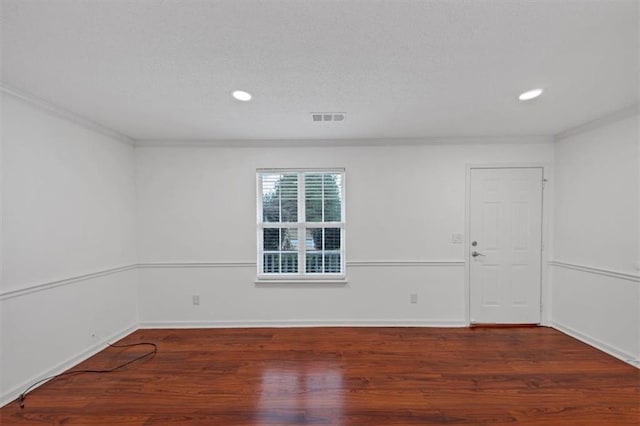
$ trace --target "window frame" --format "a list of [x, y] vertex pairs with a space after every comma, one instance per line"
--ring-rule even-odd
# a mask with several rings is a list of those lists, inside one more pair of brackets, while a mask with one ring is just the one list
[[[346, 250], [345, 241], [346, 215], [345, 168], [258, 168], [256, 172], [256, 186], [257, 260], [257, 277], [256, 282], [319, 282], [326, 283], [330, 282], [341, 283], [346, 283]], [[305, 175], [314, 173], [321, 174], [339, 174], [341, 181], [340, 195], [341, 221], [337, 222], [306, 222], [306, 211]], [[297, 174], [297, 222], [263, 222], [263, 186], [262, 178], [263, 174]], [[305, 243], [307, 229], [340, 228], [340, 273], [329, 273], [325, 272], [313, 273], [306, 272], [306, 260], [307, 248]], [[298, 246], [296, 250], [298, 257], [298, 273], [264, 273], [264, 253], [269, 251], [264, 250], [264, 228], [297, 229], [298, 237]], [[282, 253], [282, 249], [277, 251]]]

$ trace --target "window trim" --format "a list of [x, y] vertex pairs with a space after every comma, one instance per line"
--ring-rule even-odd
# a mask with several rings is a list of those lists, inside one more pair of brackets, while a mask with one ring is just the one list
[[[344, 168], [257, 168], [256, 173], [256, 225], [257, 253], [257, 274], [256, 283], [262, 282], [275, 283], [318, 283], [339, 284], [346, 283], [346, 240], [345, 236], [346, 220], [346, 194], [345, 187], [346, 173]], [[299, 237], [304, 234], [307, 229], [314, 228], [340, 228], [341, 273], [306, 273], [303, 258], [306, 252], [304, 246], [298, 249], [298, 273], [263, 273], [264, 256], [262, 231], [266, 228], [297, 228]], [[341, 175], [341, 222], [306, 222], [305, 201], [305, 182], [304, 175], [315, 173], [332, 173]], [[305, 222], [263, 222], [263, 192], [261, 175], [269, 173], [290, 174], [298, 174], [297, 219], [304, 218]]]

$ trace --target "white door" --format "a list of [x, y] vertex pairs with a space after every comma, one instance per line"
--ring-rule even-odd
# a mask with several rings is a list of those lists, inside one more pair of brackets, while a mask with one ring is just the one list
[[542, 200], [543, 168], [472, 168], [470, 172], [469, 238], [470, 286], [470, 323], [503, 324], [540, 324]]

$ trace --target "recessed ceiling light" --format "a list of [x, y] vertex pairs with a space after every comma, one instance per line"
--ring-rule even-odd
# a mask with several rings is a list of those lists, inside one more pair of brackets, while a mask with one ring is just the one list
[[237, 90], [232, 93], [232, 94], [235, 99], [242, 101], [248, 101], [252, 99], [252, 95], [245, 91]]
[[524, 101], [530, 100], [536, 98], [542, 94], [543, 90], [544, 89], [537, 88], [539, 89], [535, 89], [524, 92], [523, 93], [519, 95], [519, 100]]

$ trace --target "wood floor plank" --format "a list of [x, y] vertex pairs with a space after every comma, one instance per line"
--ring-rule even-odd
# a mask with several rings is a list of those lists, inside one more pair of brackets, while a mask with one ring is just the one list
[[[339, 328], [138, 330], [118, 343], [154, 342], [159, 346], [157, 356], [136, 363], [114, 373], [67, 376], [41, 386], [28, 395], [24, 409], [14, 402], [0, 409], [0, 424], [5, 425], [342, 425], [414, 425], [437, 424], [500, 425], [640, 425], [640, 370], [550, 328]], [[108, 369], [141, 355], [147, 348], [108, 348], [74, 368]]]

